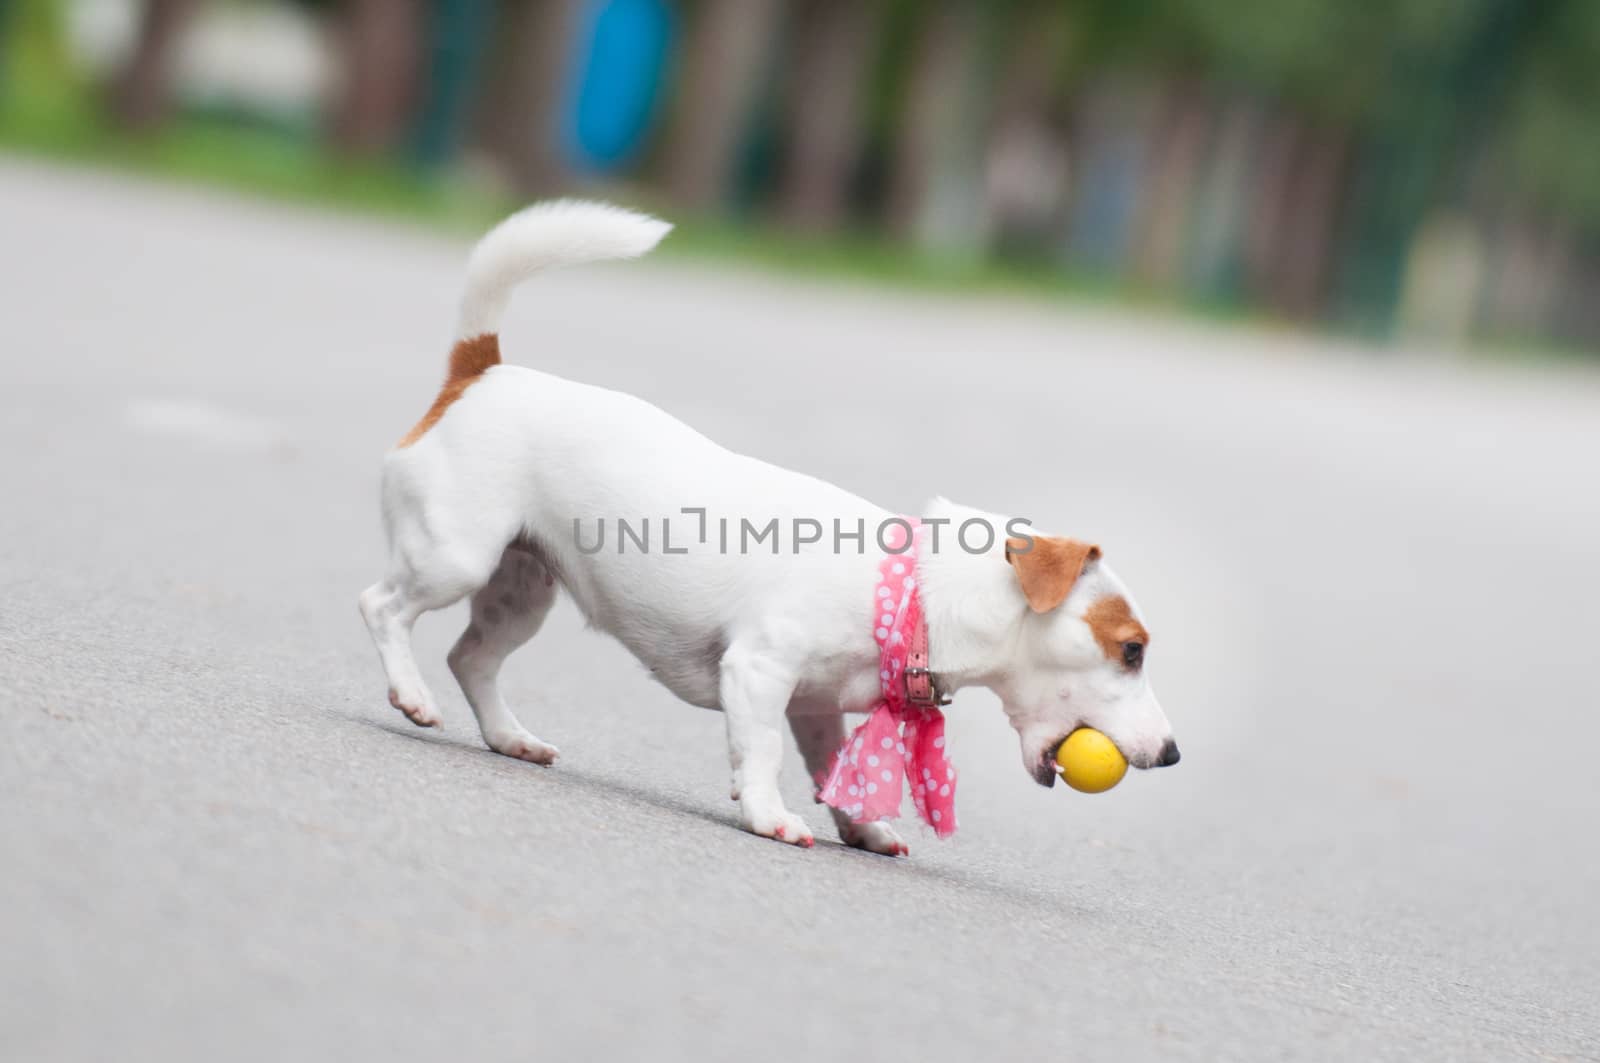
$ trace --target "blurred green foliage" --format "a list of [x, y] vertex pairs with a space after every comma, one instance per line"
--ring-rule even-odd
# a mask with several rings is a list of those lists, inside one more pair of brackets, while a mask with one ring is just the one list
[[[1202, 95], [1218, 121], [1237, 105], [1296, 123], [1301, 142], [1321, 138], [1336, 146], [1338, 192], [1318, 207], [1337, 219], [1336, 237], [1318, 252], [1330, 265], [1318, 314], [1381, 333], [1394, 318], [1415, 236], [1432, 211], [1470, 213], [1492, 246], [1504, 219], [1550, 234], [1575, 257], [1590, 257], [1600, 221], [1600, 0], [1390, 0], [1385, 4], [1308, 0], [877, 0], [876, 42], [857, 103], [864, 163], [849, 177], [856, 219], [881, 226], [886, 171], [897, 162], [895, 143], [918, 83], [919, 44], [935, 20], [962, 9], [994, 90], [1028, 34], [1046, 33], [1053, 72], [1044, 114], [1074, 137], [1077, 105], [1111, 74], [1123, 86]], [[303, 125], [267, 128], [249, 116], [210, 114], [191, 105], [176, 120], [137, 136], [118, 131], [102, 106], [107, 88], [89, 81], [66, 52], [62, 0], [0, 0], [0, 143], [292, 198], [476, 227], [511, 205], [517, 192], [454, 172], [427, 172], [407, 165], [404, 156], [329, 153], [322, 116], [308, 114]], [[763, 72], [764, 112], [751, 139], [766, 146], [764, 177], [730, 198], [741, 223], [691, 222], [674, 244], [734, 252], [788, 266], [930, 284], [1038, 290], [1131, 291], [1111, 270], [1093, 276], [1061, 250], [1072, 234], [1046, 233], [1036, 262], [914, 251], [841, 231], [805, 237], [760, 226], [762, 196], [771, 194], [773, 160], [784, 147], [772, 98], [773, 72]], [[1191, 304], [1219, 305], [1237, 285], [1184, 278], [1168, 283]], [[1547, 316], [1584, 303], [1584, 273], [1564, 274], [1565, 295], [1541, 303]], [[1202, 187], [1177, 223], [1187, 240], [1211, 203]], [[1237, 257], [1244, 223], [1237, 223], [1219, 258]], [[1072, 143], [1077, 178], [1095, 146]], [[293, 0], [328, 15], [338, 0]], [[650, 199], [651, 175], [645, 174], [636, 198]], [[1185, 176], [1199, 187], [1204, 173], [1197, 167]]]
[[[1437, 123], [1440, 115], [1410, 99], [1429, 75], [1454, 106], [1484, 105], [1467, 119], [1495, 177], [1524, 191], [1539, 209], [1573, 215], [1588, 227], [1600, 219], [1600, 4], [1592, 0], [1390, 0], [1382, 4], [1329, 0], [992, 0], [981, 5], [991, 26], [1024, 25], [1027, 13], [1054, 4], [1072, 28], [1061, 66], [1066, 83], [1109, 67], [1181, 72], [1292, 104], [1309, 117], [1367, 127], [1391, 124], [1408, 133], [1415, 124]], [[85, 128], [94, 111], [81, 75], [66, 55], [61, 28], [65, 5], [55, 0], [11, 0], [0, 7], [9, 21], [0, 76], [3, 119], [11, 135]], [[869, 80], [865, 126], [880, 141], [894, 124], [918, 28], [939, 6], [922, 0], [884, 0], [881, 50]], [[294, 0], [303, 6], [328, 10], [334, 0]], [[1467, 71], [1450, 71], [1452, 58], [1477, 64]], [[1473, 49], [1473, 39], [1495, 34], [1490, 47]]]
[[1416, 106], [1416, 92], [1436, 89], [1459, 114], [1494, 177], [1515, 188], [1539, 210], [1571, 215], [1587, 227], [1600, 227], [1600, 4], [1590, 0], [1388, 0], [1383, 4], [1317, 0], [1066, 0], [1063, 7], [1080, 25], [1074, 59], [1084, 69], [1115, 62], [1151, 69], [1182, 69], [1292, 103], [1309, 116], [1348, 122], [1361, 129], [1388, 125], [1405, 134], [1441, 118], [1433, 109]]
[[1535, 197], [1556, 211], [1576, 213], [1592, 224], [1600, 217], [1600, 4], [1589, 2], [1563, 2], [1539, 5], [1550, 9], [1531, 31], [1519, 64], [1509, 106], [1503, 143], [1513, 178], [1526, 183]]

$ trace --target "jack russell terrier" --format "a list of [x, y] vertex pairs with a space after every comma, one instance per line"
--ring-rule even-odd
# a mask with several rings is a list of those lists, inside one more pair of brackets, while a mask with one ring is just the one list
[[[419, 726], [437, 726], [439, 711], [412, 655], [410, 632], [420, 615], [470, 596], [472, 615], [447, 658], [492, 751], [546, 766], [559, 751], [524, 728], [502, 698], [497, 677], [506, 657], [535, 634], [563, 588], [593, 626], [617, 638], [671, 691], [688, 703], [724, 712], [732, 780], [743, 826], [755, 834], [809, 847], [813, 834], [780, 800], [781, 726], [786, 721], [846, 844], [891, 856], [909, 851], [886, 821], [900, 807], [902, 779], [939, 834], [955, 829], [949, 805], [955, 770], [945, 765], [939, 704], [960, 688], [984, 685], [997, 693], [1020, 740], [1024, 768], [1043, 786], [1055, 783], [1054, 752], [1067, 735], [1083, 725], [1100, 730], [1140, 769], [1177, 763], [1179, 751], [1143, 668], [1149, 638], [1136, 606], [1095, 545], [1026, 532], [1026, 523], [936, 500], [919, 522], [901, 518], [829, 483], [727, 450], [640, 398], [501, 363], [497, 327], [515, 285], [544, 267], [643, 256], [671, 230], [669, 224], [605, 204], [566, 201], [529, 206], [484, 236], [471, 257], [447, 377], [430, 409], [384, 460], [380, 503], [390, 551], [386, 575], [360, 595], [360, 609], [381, 657], [391, 704]], [[875, 729], [846, 736], [846, 712], [872, 712]], [[660, 535], [650, 550], [650, 515]]]

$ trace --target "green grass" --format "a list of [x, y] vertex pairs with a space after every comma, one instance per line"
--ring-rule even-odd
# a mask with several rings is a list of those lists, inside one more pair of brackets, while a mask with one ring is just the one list
[[[93, 110], [40, 113], [0, 107], [0, 149], [81, 165], [107, 168], [337, 210], [399, 219], [460, 232], [478, 231], [516, 207], [519, 202], [449, 175], [430, 175], [394, 162], [347, 160], [328, 155], [311, 136], [269, 127], [243, 126], [233, 121], [190, 116], [146, 137], [123, 134]], [[1013, 265], [917, 254], [863, 234], [803, 236], [765, 225], [704, 218], [682, 220], [664, 251], [673, 255], [744, 261], [766, 268], [823, 277], [839, 277], [909, 288], [1090, 296], [1115, 294], [1111, 287], [1041, 266]]]
[[309, 137], [267, 127], [244, 126], [220, 119], [188, 118], [147, 136], [124, 135], [93, 109], [34, 109], [0, 106], [0, 148], [54, 160], [132, 172], [283, 200], [376, 215], [399, 217], [452, 228], [475, 228], [503, 213], [509, 205], [453, 181], [437, 179], [388, 163], [331, 158]]

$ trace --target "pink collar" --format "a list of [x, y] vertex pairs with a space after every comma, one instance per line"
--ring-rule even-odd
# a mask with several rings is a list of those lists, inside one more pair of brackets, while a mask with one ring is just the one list
[[918, 814], [942, 838], [954, 833], [957, 824], [953, 806], [957, 772], [949, 761], [945, 738], [945, 721], [928, 662], [928, 637], [917, 580], [917, 558], [923, 530], [914, 519], [906, 521], [913, 530], [908, 546], [900, 535], [901, 552], [888, 554], [880, 563], [874, 594], [874, 638], [880, 648], [881, 697], [865, 721], [844, 741], [820, 787], [819, 800], [846, 813], [856, 823], [897, 817], [904, 787], [909, 785]]

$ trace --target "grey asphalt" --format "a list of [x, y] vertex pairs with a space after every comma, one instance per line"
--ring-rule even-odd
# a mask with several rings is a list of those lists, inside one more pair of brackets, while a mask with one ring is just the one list
[[[466, 242], [417, 230], [7, 160], [0, 164], [0, 1051], [6, 1060], [531, 1059], [1568, 1059], [1600, 1053], [1600, 622], [1600, 374], [1577, 367], [1491, 366], [1109, 309], [863, 290], [666, 257], [545, 277], [521, 291], [505, 331], [509, 359], [643, 395], [732, 447], [814, 473], [907, 511], [935, 492], [1101, 542], [1139, 597], [1153, 632], [1150, 667], [1183, 749], [1183, 763], [1094, 798], [1035, 786], [993, 698], [967, 693], [951, 710], [964, 827], [949, 843], [914, 829], [907, 861], [839, 848], [790, 749], [785, 792], [820, 836], [808, 852], [742, 834], [729, 801], [720, 716], [681, 705], [565, 605], [506, 671], [509, 699], [565, 757], [550, 771], [488, 753], [442, 663], [462, 610], [422, 621], [419, 652], [447, 716], [442, 732], [418, 732], [391, 710], [354, 598], [381, 568], [377, 463], [429, 403], [441, 371]], [[916, 426], [911, 452], [885, 447], [886, 430]]]

